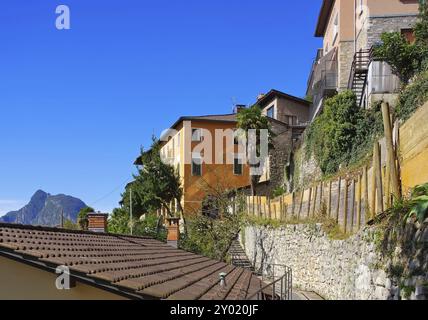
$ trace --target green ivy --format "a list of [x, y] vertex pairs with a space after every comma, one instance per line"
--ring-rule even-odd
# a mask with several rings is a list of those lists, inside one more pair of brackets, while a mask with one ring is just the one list
[[325, 101], [323, 113], [315, 119], [308, 131], [306, 145], [306, 156], [313, 154], [324, 175], [335, 174], [341, 165], [349, 165], [357, 162], [364, 158], [371, 149], [374, 140], [383, 133], [382, 117], [380, 108], [380, 104], [375, 105], [372, 109], [368, 110], [362, 109], [357, 105], [355, 94], [351, 91], [344, 91]]
[[428, 100], [428, 70], [418, 75], [415, 80], [404, 89], [402, 91], [399, 97], [398, 104], [395, 110], [396, 117], [403, 120], [407, 120], [414, 112]]

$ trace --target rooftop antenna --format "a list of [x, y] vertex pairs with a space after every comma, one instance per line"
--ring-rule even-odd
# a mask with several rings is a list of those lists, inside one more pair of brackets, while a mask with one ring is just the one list
[[236, 97], [231, 97], [232, 107], [232, 113], [235, 111], [235, 107], [237, 103], [237, 101]]

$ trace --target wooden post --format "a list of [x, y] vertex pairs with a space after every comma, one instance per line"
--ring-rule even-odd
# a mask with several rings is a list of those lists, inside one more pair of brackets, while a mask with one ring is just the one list
[[270, 220], [271, 218], [272, 220], [272, 214], [271, 205], [271, 201], [270, 197], [267, 197], [268, 214]]
[[384, 196], [384, 208], [387, 209], [390, 207], [391, 191], [391, 170], [390, 166], [387, 161], [384, 178], [384, 191], [385, 189]]
[[282, 199], [282, 203], [284, 215], [284, 220], [285, 222], [287, 218], [288, 204], [285, 203], [285, 199], [283, 195]]
[[[392, 192], [393, 196], [397, 198], [401, 197], [401, 194], [399, 186], [399, 178], [397, 173], [396, 162], [396, 156], [392, 136], [392, 127], [391, 123], [390, 112], [388, 103], [383, 102], [382, 105], [382, 112], [384, 125], [384, 129], [386, 141], [387, 158], [387, 162], [389, 167]], [[389, 194], [386, 196], [389, 197]]]
[[[274, 218], [273, 219], [277, 220], [275, 219], [277, 219], [277, 214], [276, 205], [274, 202], [273, 207]], [[270, 218], [272, 219], [272, 217]]]
[[320, 211], [322, 209], [323, 199], [324, 191], [323, 189], [324, 185], [322, 181], [320, 183], [320, 195], [319, 199], [320, 199], [319, 203], [319, 207]]
[[313, 187], [309, 188], [309, 196], [308, 200], [307, 215], [308, 219], [310, 216], [311, 203], [312, 193], [312, 188]]
[[383, 197], [382, 176], [381, 161], [380, 154], [380, 150], [379, 143], [375, 141], [374, 148], [374, 174], [376, 183], [375, 184], [375, 190], [378, 192], [375, 192], [377, 201], [377, 206], [375, 211], [374, 209], [374, 214], [379, 213], [384, 211], [383, 206]]
[[298, 219], [300, 218], [302, 209], [304, 195], [304, 191], [306, 190], [302, 190], [301, 193], [300, 198], [300, 202], [298, 214]]
[[265, 199], [263, 206], [263, 216], [264, 218], [268, 218], [267, 202], [267, 199]]
[[336, 213], [336, 222], [339, 223], [339, 216], [340, 204], [341, 188], [341, 177], [339, 177], [338, 184], [337, 198]]
[[[375, 166], [376, 158], [375, 154], [374, 152], [373, 157], [372, 171], [371, 182], [371, 190], [370, 213], [370, 217], [372, 220], [375, 216], [376, 208], [376, 168], [375, 170], [376, 164]], [[374, 150], [375, 152], [375, 148], [374, 146]], [[377, 143], [376, 141], [375, 146]]]
[[358, 176], [357, 199], [357, 231], [360, 229], [361, 225], [361, 202], [362, 184], [362, 178], [360, 174]]
[[316, 185], [315, 187], [314, 198], [312, 212], [312, 216], [315, 217], [316, 205], [317, 196], [318, 190], [318, 186]]
[[352, 198], [351, 209], [351, 224], [350, 228], [351, 234], [354, 230], [354, 220], [355, 210], [356, 188], [356, 182], [354, 178], [352, 181], [352, 195], [351, 200]]
[[294, 216], [295, 214], [295, 200], [296, 194], [294, 191], [292, 194], [292, 202], [291, 215]]
[[345, 180], [344, 199], [344, 231], [346, 234], [347, 230], [348, 212], [348, 180]]
[[368, 171], [367, 166], [364, 166], [363, 171], [364, 189], [364, 204], [365, 208], [364, 213], [365, 221], [367, 222], [369, 215], [370, 210], [369, 205], [369, 198], [368, 194], [369, 190], [368, 185]]
[[332, 194], [332, 182], [330, 179], [329, 183], [328, 200], [328, 216], [330, 219], [331, 215], [331, 210]]

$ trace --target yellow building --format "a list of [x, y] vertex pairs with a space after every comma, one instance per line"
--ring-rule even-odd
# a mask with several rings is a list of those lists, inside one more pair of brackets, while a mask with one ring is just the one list
[[318, 49], [308, 82], [307, 95], [313, 96], [313, 107], [311, 111], [311, 119], [315, 118], [322, 110], [323, 100], [339, 91], [350, 89], [356, 94], [358, 103], [363, 107], [368, 107], [373, 102], [381, 99], [394, 101], [394, 94], [399, 90], [400, 84], [397, 77], [393, 75], [390, 66], [384, 62], [376, 60], [371, 51], [372, 47], [380, 41], [381, 34], [385, 32], [400, 32], [408, 38], [412, 39], [412, 28], [417, 20], [418, 12], [418, 0], [323, 0], [315, 30], [315, 36], [323, 39], [323, 47]]
[[182, 180], [183, 194], [182, 204], [185, 214], [199, 213], [203, 199], [208, 195], [220, 191], [232, 190], [244, 187], [249, 185], [249, 167], [245, 164], [234, 140], [234, 132], [236, 128], [236, 114], [226, 114], [224, 115], [216, 115], [185, 117], [180, 117], [162, 137], [161, 157], [177, 169]]
[[[234, 114], [181, 117], [167, 130], [162, 134], [161, 157], [176, 168], [182, 180], [183, 194], [182, 204], [184, 212], [188, 214], [198, 213], [201, 208], [202, 202], [206, 196], [221, 191], [249, 188], [250, 184], [250, 171], [245, 150], [242, 150], [234, 137], [234, 133], [237, 128], [237, 113], [246, 106], [237, 105]], [[268, 117], [273, 131], [276, 135], [274, 139], [275, 148], [269, 154], [269, 158], [262, 163], [263, 171], [260, 181], [260, 187], [257, 194], [267, 195], [271, 193], [273, 189], [283, 185], [284, 171], [293, 142], [303, 132], [309, 118], [309, 111], [310, 103], [303, 99], [272, 89], [269, 93], [259, 96], [256, 102], [261, 108], [264, 115]]]

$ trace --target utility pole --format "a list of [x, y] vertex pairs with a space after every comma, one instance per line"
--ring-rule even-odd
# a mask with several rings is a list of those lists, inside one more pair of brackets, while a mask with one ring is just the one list
[[133, 217], [132, 208], [132, 186], [130, 189], [130, 234], [133, 235], [133, 226], [132, 215]]
[[61, 228], [64, 228], [64, 211], [65, 210], [61, 209]]

